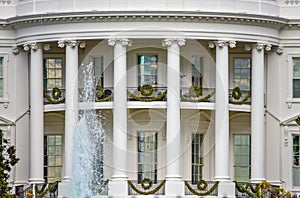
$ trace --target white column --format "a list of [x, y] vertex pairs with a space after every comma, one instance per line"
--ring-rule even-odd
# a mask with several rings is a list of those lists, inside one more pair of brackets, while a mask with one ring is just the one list
[[251, 92], [251, 182], [258, 182], [264, 180], [264, 160], [265, 162], [264, 155], [265, 151], [264, 146], [265, 141], [264, 124], [264, 45], [259, 43], [253, 47], [252, 52], [252, 80], [251, 87], [252, 85]]
[[229, 172], [229, 122], [228, 99], [228, 43], [224, 41], [217, 41], [216, 44], [216, 89], [215, 122], [215, 179], [221, 181], [225, 181], [230, 179]]
[[218, 197], [235, 197], [235, 184], [230, 181], [229, 167], [230, 163], [229, 152], [229, 126], [228, 91], [228, 46], [231, 48], [235, 47], [236, 41], [215, 41], [216, 47], [216, 89], [215, 122], [215, 180], [220, 181], [218, 188]]
[[167, 111], [167, 131], [166, 154], [166, 177], [167, 181], [166, 186], [166, 196], [184, 196], [184, 186], [182, 181], [181, 172], [181, 161], [180, 130], [180, 67], [180, 46], [185, 45], [185, 39], [167, 39], [163, 41], [163, 45], [167, 47]]
[[[44, 122], [43, 99], [43, 52], [41, 48], [37, 43], [34, 42], [30, 44], [31, 54], [30, 82], [30, 174], [29, 183], [43, 183], [44, 181], [43, 177], [44, 155], [44, 146], [43, 142], [44, 138]], [[24, 50], [29, 50], [28, 46], [24, 46]]]
[[66, 44], [66, 75], [65, 107], [65, 131], [64, 164], [64, 180], [68, 180], [71, 178], [72, 170], [72, 161], [73, 139], [73, 135], [76, 125], [78, 118], [78, 90], [78, 41], [68, 41]]
[[128, 195], [127, 178], [128, 180], [127, 173], [127, 80], [126, 76], [127, 64], [127, 57], [126, 53], [127, 49], [127, 45], [129, 45], [132, 43], [127, 39], [110, 39], [107, 44], [114, 47], [114, 84], [113, 121], [113, 173], [112, 180], [109, 187], [109, 195], [116, 197], [123, 197]]
[[62, 48], [66, 45], [66, 68], [65, 89], [66, 87], [65, 96], [65, 128], [64, 147], [63, 180], [61, 184], [60, 182], [59, 189], [59, 197], [69, 197], [70, 180], [72, 176], [72, 161], [73, 139], [74, 129], [75, 129], [78, 118], [79, 103], [78, 98], [78, 41], [59, 41], [58, 46]]

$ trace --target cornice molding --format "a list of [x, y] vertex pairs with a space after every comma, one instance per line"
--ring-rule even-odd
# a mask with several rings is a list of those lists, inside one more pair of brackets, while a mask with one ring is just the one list
[[25, 26], [32, 26], [37, 25], [70, 23], [91, 22], [128, 22], [132, 21], [137, 22], [150, 21], [161, 22], [159, 21], [167, 22], [165, 21], [176, 22], [191, 22], [216, 23], [239, 24], [267, 26], [273, 27], [280, 28], [286, 25], [289, 20], [284, 18], [270, 16], [260, 15], [254, 15], [242, 13], [238, 13], [198, 12], [191, 12], [169, 11], [165, 12], [161, 11], [154, 12], [141, 12], [137, 11], [133, 12], [125, 12], [111, 11], [109, 12], [87, 12], [65, 13], [57, 13], [34, 15], [21, 16], [10, 18], [8, 21], [8, 23], [17, 28]]

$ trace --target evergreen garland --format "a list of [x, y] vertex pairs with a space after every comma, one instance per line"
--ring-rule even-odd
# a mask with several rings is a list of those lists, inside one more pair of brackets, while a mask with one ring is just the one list
[[[147, 195], [154, 194], [159, 191], [164, 184], [165, 184], [166, 180], [164, 179], [159, 185], [152, 190], [148, 191], [142, 191], [140, 190], [135, 186], [134, 185], [132, 182], [133, 181], [128, 180], [128, 185], [136, 192], [143, 195]], [[149, 181], [150, 180], [152, 184], [152, 180], [148, 178], [147, 181]], [[141, 186], [145, 189], [143, 186], [143, 185]], [[145, 180], [144, 178], [143, 181]]]
[[137, 96], [134, 94], [130, 92], [129, 93], [129, 97], [134, 99], [135, 100], [145, 102], [157, 101], [161, 101], [162, 99], [166, 97], [167, 91], [165, 91], [156, 97], [142, 98], [138, 96]]
[[193, 97], [199, 97], [201, 94], [201, 88], [199, 86], [195, 85], [193, 87], [192, 85], [189, 89], [189, 95]]
[[291, 193], [290, 192], [286, 192], [284, 189], [277, 187], [273, 188], [271, 184], [269, 182], [263, 181], [255, 185], [255, 188], [253, 185], [255, 184], [248, 183], [244, 186], [238, 182], [236, 181], [235, 180], [236, 187], [239, 192], [248, 194], [250, 196], [254, 198], [262, 198], [266, 196], [268, 194], [275, 195], [275, 197], [280, 198], [289, 198], [291, 197]]
[[[247, 94], [242, 100], [238, 101], [232, 100], [233, 99], [229, 98], [229, 102], [232, 104], [235, 104], [240, 105], [245, 104], [250, 97], [251, 96], [251, 92], [249, 90]], [[239, 100], [241, 97], [240, 95]], [[234, 99], [234, 96], [233, 97]]]
[[[194, 189], [193, 188], [189, 183], [188, 181], [184, 181], [185, 183], [185, 185], [189, 190], [191, 192], [195, 195], [200, 196], [207, 196], [211, 194], [217, 187], [219, 183], [218, 181], [215, 182], [213, 186], [209, 189], [206, 189], [207, 187], [207, 182], [203, 180], [199, 180], [201, 181], [198, 181], [197, 185], [197, 189], [200, 191], [204, 191], [206, 192], [199, 192]], [[204, 190], [208, 190], [206, 191]]]
[[184, 96], [183, 96], [180, 98], [184, 101], [191, 102], [207, 102], [209, 101], [209, 97], [210, 99], [215, 93], [215, 91], [213, 91], [207, 95], [203, 97], [198, 99], [194, 99]]

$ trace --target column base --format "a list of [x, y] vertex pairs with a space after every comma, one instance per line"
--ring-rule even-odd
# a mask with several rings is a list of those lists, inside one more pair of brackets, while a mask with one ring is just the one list
[[128, 197], [128, 181], [127, 183], [128, 177], [126, 176], [113, 176], [111, 181], [109, 181], [108, 186], [108, 196], [111, 198], [121, 198]]
[[233, 198], [237, 197], [235, 195], [235, 183], [230, 181], [225, 182], [221, 181], [220, 183], [219, 181], [218, 190], [218, 197], [220, 197], [225, 198], [223, 197], [229, 198]]
[[70, 191], [71, 181], [68, 179], [64, 179], [63, 181], [59, 183], [58, 188], [58, 198], [65, 198], [70, 197]]
[[185, 193], [184, 191], [185, 187], [184, 181], [182, 180], [180, 176], [178, 177], [166, 177], [165, 190], [165, 197], [168, 198], [177, 198], [184, 197]]

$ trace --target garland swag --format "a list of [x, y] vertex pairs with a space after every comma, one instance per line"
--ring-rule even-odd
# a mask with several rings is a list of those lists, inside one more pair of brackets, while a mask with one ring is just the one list
[[[218, 181], [215, 182], [213, 186], [209, 189], [207, 189], [208, 184], [207, 183], [205, 180], [201, 180], [197, 182], [197, 189], [196, 191], [189, 183], [188, 181], [184, 181], [185, 183], [185, 185], [189, 190], [191, 192], [195, 195], [200, 196], [207, 196], [211, 194], [217, 187], [219, 183]], [[198, 192], [197, 190], [199, 190], [200, 192]], [[205, 191], [203, 192], [202, 193], [201, 191]]]
[[[143, 195], [147, 195], [154, 194], [159, 191], [164, 184], [165, 184], [166, 180], [164, 180], [156, 187], [152, 190], [148, 191], [142, 191], [137, 188], [132, 182], [133, 181], [128, 180], [128, 185], [136, 192]], [[146, 190], [150, 188], [151, 188], [153, 182], [152, 181], [150, 178], [146, 178], [142, 180], [142, 186], [144, 190]]]

